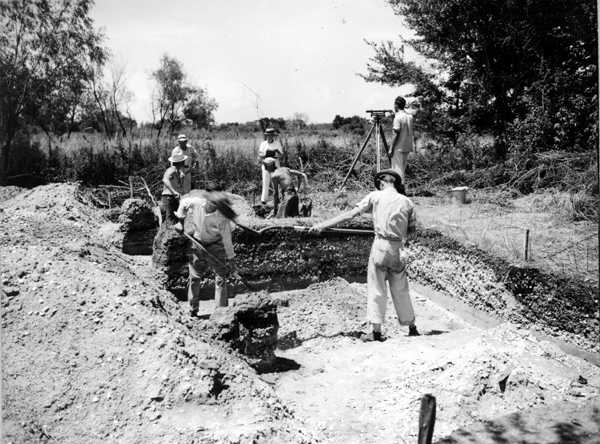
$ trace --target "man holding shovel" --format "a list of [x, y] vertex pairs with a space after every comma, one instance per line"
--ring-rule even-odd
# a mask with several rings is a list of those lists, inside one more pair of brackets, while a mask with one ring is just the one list
[[231, 232], [231, 221], [235, 216], [228, 198], [223, 192], [208, 192], [182, 198], [175, 215], [180, 219], [174, 228], [182, 234], [184, 229], [183, 223], [187, 215], [191, 215], [192, 232], [185, 235], [193, 237], [192, 248], [192, 253], [189, 264], [188, 297], [191, 307], [190, 314], [194, 317], [198, 316], [202, 272], [209, 266], [215, 271], [215, 303], [216, 307], [228, 306], [228, 297], [233, 297], [231, 285], [232, 275], [234, 270], [232, 262], [234, 254]]
[[413, 202], [404, 195], [404, 189], [400, 175], [393, 169], [379, 171], [375, 176], [375, 185], [378, 190], [370, 193], [357, 204], [355, 208], [338, 216], [313, 226], [309, 231], [316, 233], [350, 219], [362, 213], [372, 212], [375, 237], [370, 254], [367, 272], [367, 320], [371, 325], [372, 331], [361, 338], [365, 341], [383, 341], [381, 330], [385, 317], [387, 302], [387, 282], [399, 323], [409, 326], [409, 336], [419, 336], [415, 323], [415, 316], [410, 297], [406, 269], [409, 258], [404, 248], [414, 233], [416, 221]]

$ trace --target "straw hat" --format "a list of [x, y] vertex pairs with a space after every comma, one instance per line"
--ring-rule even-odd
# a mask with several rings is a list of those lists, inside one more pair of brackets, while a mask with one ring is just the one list
[[390, 176], [394, 178], [394, 186], [398, 193], [402, 194], [406, 193], [403, 185], [401, 177], [398, 172], [393, 169], [386, 169], [380, 171], [376, 173], [374, 177], [375, 187], [379, 189], [380, 182], [382, 178], [386, 175]]
[[264, 131], [265, 136], [266, 135], [273, 135], [273, 136], [277, 135], [277, 131], [274, 128], [270, 127]]
[[187, 141], [188, 140], [186, 135], [184, 134], [180, 134], [179, 136], [178, 134], [177, 140], [181, 142], [183, 141]]
[[187, 155], [183, 153], [183, 149], [182, 151], [181, 148], [177, 147], [172, 150], [172, 154], [171, 155], [168, 159], [171, 163], [176, 163], [185, 161], [188, 157]]

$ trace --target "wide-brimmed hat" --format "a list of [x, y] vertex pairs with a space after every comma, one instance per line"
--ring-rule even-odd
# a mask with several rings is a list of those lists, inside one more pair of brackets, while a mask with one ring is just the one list
[[274, 128], [270, 127], [264, 131], [265, 136], [266, 135], [277, 135], [277, 131]]
[[178, 141], [186, 141], [188, 140], [186, 135], [184, 134], [179, 134], [177, 138]]
[[183, 162], [183, 161], [187, 160], [188, 156], [184, 153], [182, 149], [178, 147], [177, 147], [172, 150], [172, 153], [168, 160], [173, 163]]
[[398, 172], [393, 169], [387, 169], [377, 172], [374, 176], [375, 188], [379, 189], [381, 179], [386, 175], [392, 176], [394, 179], [394, 187], [399, 193], [404, 194], [405, 190], [402, 181], [401, 177]]

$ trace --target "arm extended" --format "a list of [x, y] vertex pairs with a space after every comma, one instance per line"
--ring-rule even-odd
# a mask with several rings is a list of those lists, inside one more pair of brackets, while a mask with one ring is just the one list
[[325, 229], [330, 228], [341, 223], [352, 219], [363, 212], [362, 208], [356, 207], [355, 208], [325, 221], [314, 225], [311, 229], [312, 232], [320, 232]]
[[171, 181], [172, 174], [168, 169], [163, 176], [163, 181], [162, 181], [166, 188], [171, 191], [172, 194], [176, 196], [180, 196], [180, 193], [176, 191], [174, 186], [172, 182]]
[[304, 191], [308, 186], [308, 181], [307, 176], [305, 173], [295, 170], [290, 170], [290, 173], [296, 177], [298, 181], [298, 192]]

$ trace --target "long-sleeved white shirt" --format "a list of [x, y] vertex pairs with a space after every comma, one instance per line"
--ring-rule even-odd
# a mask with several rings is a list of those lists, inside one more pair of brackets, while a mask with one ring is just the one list
[[233, 246], [231, 232], [231, 221], [223, 216], [218, 210], [210, 213], [206, 213], [206, 208], [207, 200], [201, 197], [193, 196], [195, 197], [185, 197], [181, 200], [178, 208], [175, 214], [178, 218], [184, 219], [191, 210], [191, 222], [194, 227], [194, 237], [204, 244], [208, 244], [219, 241], [223, 242], [227, 258], [230, 259], [235, 256]]

